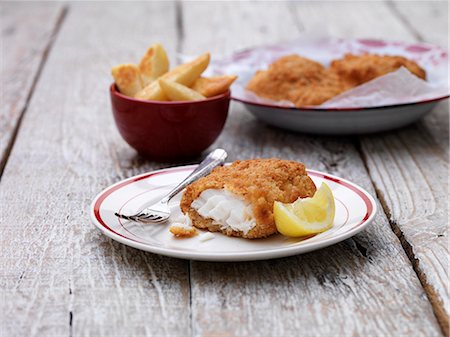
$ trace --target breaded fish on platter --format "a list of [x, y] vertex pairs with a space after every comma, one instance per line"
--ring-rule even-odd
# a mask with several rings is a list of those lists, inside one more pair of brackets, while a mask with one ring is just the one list
[[279, 101], [286, 100], [293, 102], [297, 108], [319, 105], [346, 91], [380, 76], [396, 70], [403, 66], [420, 78], [425, 79], [427, 73], [416, 62], [400, 56], [388, 56], [369, 54], [356, 55], [348, 54], [342, 58], [332, 61], [330, 67], [326, 68], [319, 63], [297, 55], [290, 55], [282, 57], [270, 64], [267, 70], [257, 71], [247, 84], [246, 89], [261, 97]]
[[292, 90], [300, 90], [312, 84], [319, 82], [325, 73], [324, 67], [319, 63], [297, 55], [289, 55], [280, 58], [271, 64], [267, 70], [258, 71], [245, 87], [259, 96], [275, 100], [283, 100], [288, 99], [287, 94]]
[[254, 160], [237, 161], [230, 165], [216, 168], [207, 176], [200, 179], [187, 187], [181, 199], [180, 206], [183, 213], [189, 216], [194, 226], [201, 229], [206, 229], [213, 232], [217, 231], [227, 235], [251, 239], [267, 237], [277, 232], [273, 214], [273, 205], [276, 200], [285, 203], [291, 203], [299, 198], [312, 197], [317, 189], [308, 175], [303, 164], [293, 161], [274, 159], [252, 159]]
[[339, 94], [351, 88], [351, 86], [334, 73], [326, 71], [318, 81], [308, 86], [303, 86], [297, 89], [293, 89], [288, 92], [288, 99], [295, 104], [296, 107], [299, 107], [313, 105], [319, 105], [325, 102]]
[[403, 66], [416, 76], [422, 79], [426, 80], [426, 72], [417, 63], [402, 56], [379, 55], [373, 54], [365, 54], [359, 55], [347, 54], [342, 58], [331, 62], [329, 70], [336, 73], [339, 77], [352, 86], [357, 86], [378, 77], [394, 71]]

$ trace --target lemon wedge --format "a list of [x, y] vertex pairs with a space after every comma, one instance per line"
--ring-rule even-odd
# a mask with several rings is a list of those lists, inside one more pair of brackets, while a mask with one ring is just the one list
[[300, 237], [320, 233], [332, 227], [335, 215], [335, 204], [333, 195], [331, 190], [327, 184], [323, 183], [312, 198], [300, 198], [296, 201], [290, 204], [286, 204], [279, 202], [274, 202], [274, 216], [276, 227], [281, 234], [292, 237]]

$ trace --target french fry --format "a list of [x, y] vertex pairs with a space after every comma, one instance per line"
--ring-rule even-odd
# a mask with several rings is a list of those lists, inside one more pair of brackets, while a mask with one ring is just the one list
[[158, 81], [161, 88], [164, 92], [167, 97], [172, 101], [196, 101], [205, 99], [205, 97], [199, 93], [195, 91], [184, 85], [172, 81], [161, 79]]
[[234, 75], [224, 75], [226, 76], [206, 77], [201, 77], [196, 80], [192, 86], [192, 89], [196, 91], [206, 97], [210, 97], [221, 94], [227, 91], [231, 85], [238, 77]]
[[122, 64], [112, 68], [112, 75], [114, 79], [117, 86], [122, 94], [132, 97], [138, 92], [142, 89], [142, 85], [138, 67], [133, 64]]
[[167, 101], [169, 100], [161, 88], [158, 81], [154, 81], [138, 92], [133, 96], [138, 99], [149, 100], [163, 101]]
[[149, 48], [144, 56], [141, 60], [139, 66], [142, 81], [144, 86], [149, 84], [164, 74], [169, 70], [169, 61], [165, 50], [161, 44], [154, 44]]
[[188, 63], [183, 64], [175, 68], [161, 77], [163, 79], [176, 82], [189, 87], [196, 81], [207, 67], [208, 67], [210, 59], [210, 53], [204, 53], [192, 61]]
[[[197, 80], [208, 65], [210, 60], [210, 53], [206, 53], [201, 55], [189, 63], [183, 64], [171, 70], [160, 77], [160, 79], [181, 84], [189, 87]], [[164, 101], [168, 99], [160, 87], [158, 80], [146, 86], [140, 91], [136, 93], [135, 97], [139, 99], [156, 100]]]

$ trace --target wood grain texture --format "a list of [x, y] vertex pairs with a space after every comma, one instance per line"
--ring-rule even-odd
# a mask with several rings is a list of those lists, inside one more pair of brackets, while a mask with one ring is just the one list
[[21, 117], [25, 108], [33, 86], [37, 78], [41, 64], [45, 58], [45, 54], [63, 11], [63, 5], [56, 3], [37, 3], [21, 2], [17, 3], [7, 2], [0, 2], [0, 100], [2, 106], [0, 110], [0, 176], [3, 169]]
[[[441, 335], [440, 330], [424, 291], [385, 215], [381, 210], [374, 224], [354, 238], [329, 248], [301, 256], [262, 262], [217, 264], [198, 262], [191, 262], [191, 278], [193, 334], [203, 336], [226, 335], [252, 336], [257, 335], [270, 336], [295, 335], [318, 336], [341, 335]], [[273, 156], [302, 161], [309, 167], [337, 174], [356, 182], [375, 194], [368, 174], [352, 139], [304, 136], [267, 126], [257, 121], [246, 112], [241, 104], [234, 104], [225, 129], [215, 145], [227, 149], [231, 155], [231, 160]], [[222, 54], [232, 53], [235, 45], [246, 47], [295, 37], [304, 26], [291, 4], [270, 3], [216, 3], [208, 5], [195, 3], [183, 4], [184, 46], [190, 51], [216, 50]], [[350, 21], [362, 11], [362, 17], [372, 10], [389, 18], [390, 10], [378, 4], [356, 5], [355, 13], [350, 15]], [[298, 3], [308, 10], [307, 17], [314, 11], [318, 17], [324, 8], [338, 16], [349, 8], [335, 11], [335, 3], [317, 5]], [[222, 23], [208, 31], [199, 29], [195, 24], [199, 17], [206, 17], [198, 13], [208, 13], [209, 20]], [[272, 15], [276, 18], [282, 18], [283, 25], [269, 19]], [[232, 24], [241, 21], [243, 25], [238, 29]]]
[[384, 135], [383, 139], [372, 137], [365, 137], [362, 141], [362, 149], [366, 156], [366, 161], [373, 180], [394, 229], [402, 241], [410, 256], [434, 306], [437, 315], [446, 334], [448, 334], [449, 297], [448, 280], [449, 251], [448, 242], [449, 233], [448, 212], [448, 182], [449, 162], [448, 154], [439, 148], [432, 138], [424, 134], [417, 138], [417, 127], [411, 127], [396, 134], [392, 133]]
[[173, 335], [183, 336], [190, 333], [188, 262], [159, 256], [129, 248], [106, 238], [91, 224], [88, 214], [91, 201], [99, 191], [122, 178], [162, 165], [140, 160], [119, 136], [113, 121], [108, 92], [111, 66], [123, 62], [137, 61], [151, 43], [157, 40], [163, 41], [172, 55], [176, 44], [175, 8], [173, 4], [158, 2], [138, 5], [95, 3], [74, 4], [70, 7], [24, 118], [14, 147], [2, 177], [0, 200], [2, 206], [1, 269], [2, 284], [0, 305], [2, 336], [150, 336]]
[[[217, 58], [241, 49], [256, 45], [260, 45], [269, 42], [266, 38], [270, 35], [269, 31], [277, 30], [279, 38], [283, 40], [295, 38], [297, 34], [296, 23], [290, 13], [286, 11], [286, 5], [282, 1], [278, 4], [269, 1], [260, 3], [256, 5], [254, 1], [243, 4], [216, 2], [215, 4], [189, 3], [182, 5], [183, 27], [182, 53], [197, 54], [205, 49], [209, 50], [213, 57]], [[250, 19], [255, 17], [255, 10], [258, 14], [258, 20]], [[195, 18], [189, 14], [195, 12]]]
[[439, 45], [446, 49], [448, 48], [448, 30], [449, 26], [448, 15], [448, 1], [408, 1], [396, 0], [389, 3], [396, 13], [404, 23], [410, 32], [414, 34], [418, 40], [426, 40], [426, 42]]
[[[448, 202], [449, 144], [449, 111], [448, 100], [439, 104], [435, 110], [419, 122], [409, 127], [374, 136], [360, 137], [359, 144], [371, 177], [394, 230], [401, 240], [430, 299], [445, 335], [448, 335], [450, 304], [448, 281], [449, 254], [448, 229], [449, 206]], [[376, 6], [363, 3], [340, 3], [332, 7], [322, 5], [319, 13], [306, 4], [298, 4], [295, 8], [301, 22], [306, 28], [315, 24], [319, 18], [326, 21], [333, 29], [334, 34], [358, 37], [387, 37], [394, 40], [415, 41], [419, 40], [435, 42], [445, 46], [448, 38], [448, 31], [441, 28], [448, 26], [448, 5], [441, 2], [406, 2], [400, 1], [386, 6]], [[347, 20], [342, 20], [336, 13], [345, 12]], [[389, 12], [394, 6], [397, 11]]]
[[[405, 36], [408, 34], [408, 29], [395, 15], [390, 7], [383, 3], [371, 4], [364, 1], [344, 1], [331, 4], [324, 1], [312, 2], [294, 2], [290, 4], [290, 10], [295, 16], [298, 23], [304, 31], [309, 33], [314, 34], [316, 29], [322, 29], [333, 36], [341, 37], [368, 38], [366, 37], [394, 40], [405, 40]], [[411, 37], [405, 41], [409, 41], [413, 42], [415, 38]], [[389, 34], [385, 33], [389, 30]]]
[[[448, 8], [448, 1], [431, 1], [427, 2], [415, 1], [394, 1], [389, 3], [397, 16], [402, 20], [409, 31], [419, 41], [436, 44], [448, 50], [448, 44], [449, 36], [448, 31], [449, 27]], [[449, 101], [447, 100], [438, 105], [431, 114], [422, 120], [420, 131], [426, 133], [433, 138], [438, 145], [447, 152], [449, 151]]]

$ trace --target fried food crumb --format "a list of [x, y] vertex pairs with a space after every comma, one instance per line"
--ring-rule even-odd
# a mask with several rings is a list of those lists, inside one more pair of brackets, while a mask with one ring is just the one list
[[197, 235], [197, 231], [195, 227], [189, 226], [182, 224], [174, 224], [169, 227], [169, 230], [175, 237], [180, 238], [189, 238], [193, 237]]

